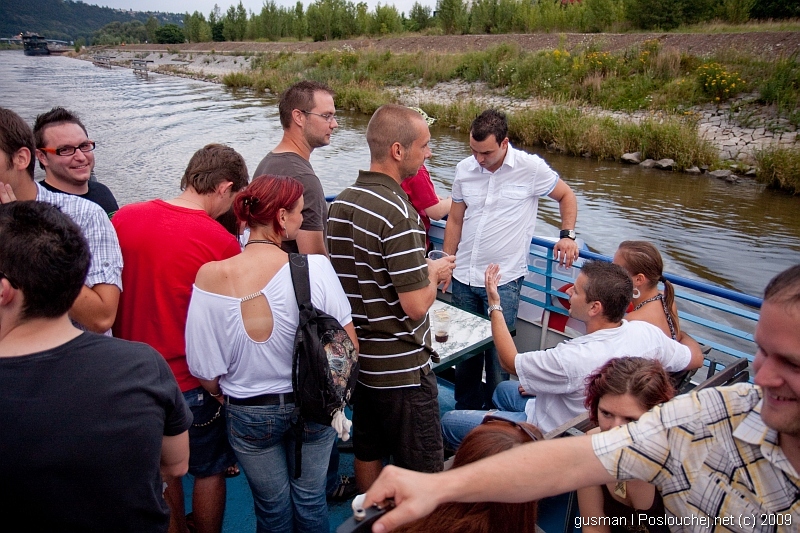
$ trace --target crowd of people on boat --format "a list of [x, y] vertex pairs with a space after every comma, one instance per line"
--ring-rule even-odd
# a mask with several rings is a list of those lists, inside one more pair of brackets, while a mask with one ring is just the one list
[[[372, 531], [535, 531], [539, 498], [577, 490], [581, 515], [575, 525], [586, 532], [705, 530], [789, 531], [800, 518], [800, 264], [780, 274], [768, 285], [756, 333], [755, 382], [672, 398], [691, 372], [703, 365], [702, 347], [681, 329], [672, 284], [665, 278], [658, 248], [644, 241], [622, 241], [612, 262], [586, 261], [568, 292], [570, 317], [585, 323], [586, 334], [544, 350], [519, 351], [513, 337], [540, 197], [558, 202], [562, 229], [552, 253], [566, 269], [578, 260], [576, 195], [543, 159], [510, 145], [506, 115], [489, 108], [470, 125], [470, 155], [456, 166], [451, 198], [437, 195], [424, 163], [430, 156], [430, 118], [422, 110], [388, 103], [375, 111], [365, 132], [371, 163], [329, 205], [309, 159], [314, 149], [329, 145], [337, 123], [333, 91], [320, 82], [302, 81], [285, 90], [278, 103], [283, 139], [261, 160], [251, 179], [244, 158], [230, 146], [209, 143], [191, 156], [180, 182], [180, 195], [120, 207], [109, 188], [93, 179], [95, 145], [78, 115], [59, 106], [38, 116], [32, 128], [12, 110], [0, 108], [0, 392], [8, 407], [0, 415], [0, 473], [5, 481], [0, 508], [10, 531], [154, 531], [220, 533], [225, 509], [227, 478], [243, 473], [251, 489], [258, 532], [329, 532], [328, 501], [347, 501], [365, 492], [364, 505], [393, 508], [374, 524]], [[296, 253], [307, 254], [312, 305], [337, 320], [358, 352], [358, 378], [352, 398], [353, 476], [339, 474], [339, 443], [350, 438], [351, 422], [338, 416], [330, 426], [307, 420], [298, 432], [292, 371], [299, 311], [289, 260]], [[455, 409], [441, 417], [429, 312], [439, 292], [451, 289], [451, 304], [489, 318], [494, 347], [455, 365]], [[551, 440], [543, 436], [586, 413], [596, 429], [585, 437]], [[446, 218], [442, 258], [428, 259], [430, 221]], [[186, 515], [183, 475], [192, 474], [192, 512]], [[741, 516], [769, 518], [742, 528]], [[734, 528], [718, 521], [728, 516], [741, 517]], [[33, 180], [36, 161], [46, 176]]]

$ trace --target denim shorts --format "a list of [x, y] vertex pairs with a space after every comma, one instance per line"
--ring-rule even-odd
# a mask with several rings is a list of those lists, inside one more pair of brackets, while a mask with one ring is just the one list
[[189, 473], [196, 477], [207, 477], [222, 473], [229, 467], [236, 463], [236, 458], [228, 442], [226, 431], [224, 407], [203, 388], [199, 387], [182, 393], [194, 417], [193, 423], [189, 430], [190, 457], [189, 462]]

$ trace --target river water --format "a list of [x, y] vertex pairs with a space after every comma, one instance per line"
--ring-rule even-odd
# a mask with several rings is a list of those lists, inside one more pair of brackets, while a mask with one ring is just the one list
[[[59, 104], [79, 114], [96, 143], [96, 176], [113, 191], [121, 205], [156, 197], [169, 198], [177, 194], [181, 175], [193, 152], [209, 142], [227, 143], [243, 155], [251, 171], [282, 136], [275, 97], [232, 92], [215, 84], [153, 74], [143, 79], [127, 69], [97, 67], [88, 62], [62, 57], [28, 57], [17, 51], [0, 51], [0, 105], [14, 110], [32, 124], [35, 116]], [[563, 156], [530, 147], [547, 161], [577, 193], [579, 205], [577, 231], [594, 251], [611, 255], [620, 241], [628, 239], [650, 240], [663, 252], [667, 271], [759, 296], [771, 276], [800, 261], [800, 199], [769, 190], [751, 181], [733, 185], [706, 176], [692, 176]], [[358, 170], [368, 168], [369, 156], [364, 135], [369, 116], [340, 111], [336, 113], [339, 126], [328, 147], [315, 150], [310, 159], [328, 194], [334, 194], [354, 181]], [[439, 192], [448, 193], [457, 161], [470, 155], [467, 136], [447, 128], [432, 127], [433, 158], [427, 164]], [[541, 203], [537, 236], [556, 236], [559, 222], [557, 203], [545, 199]]]

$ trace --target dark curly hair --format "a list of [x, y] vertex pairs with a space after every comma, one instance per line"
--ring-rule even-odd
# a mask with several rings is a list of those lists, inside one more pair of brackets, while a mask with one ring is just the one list
[[629, 394], [635, 398], [642, 408], [648, 410], [657, 405], [668, 401], [674, 397], [675, 390], [667, 373], [659, 361], [638, 357], [623, 357], [610, 360], [586, 378], [586, 398], [584, 404], [588, 411], [593, 423], [598, 424], [598, 407], [600, 399], [606, 395], [618, 395]]

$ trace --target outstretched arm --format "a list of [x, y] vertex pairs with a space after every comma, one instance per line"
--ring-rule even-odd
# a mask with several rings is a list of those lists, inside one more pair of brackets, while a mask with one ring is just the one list
[[373, 533], [383, 533], [433, 512], [438, 505], [448, 502], [479, 502], [483, 501], [517, 503], [531, 501], [585, 487], [614, 481], [592, 451], [591, 436], [584, 436], [536, 442], [516, 447], [506, 452], [438, 474], [424, 474], [387, 466], [366, 494], [365, 507], [393, 497], [397, 506], [373, 525]]
[[[498, 354], [501, 367], [506, 371], [512, 374], [516, 374], [515, 360], [518, 353], [515, 344], [507, 326], [502, 312], [497, 311], [493, 311], [490, 316], [493, 340]], [[500, 297], [497, 289], [500, 279], [500, 265], [491, 263], [485, 272], [485, 286], [487, 294], [487, 300], [490, 305], [500, 305]]]

